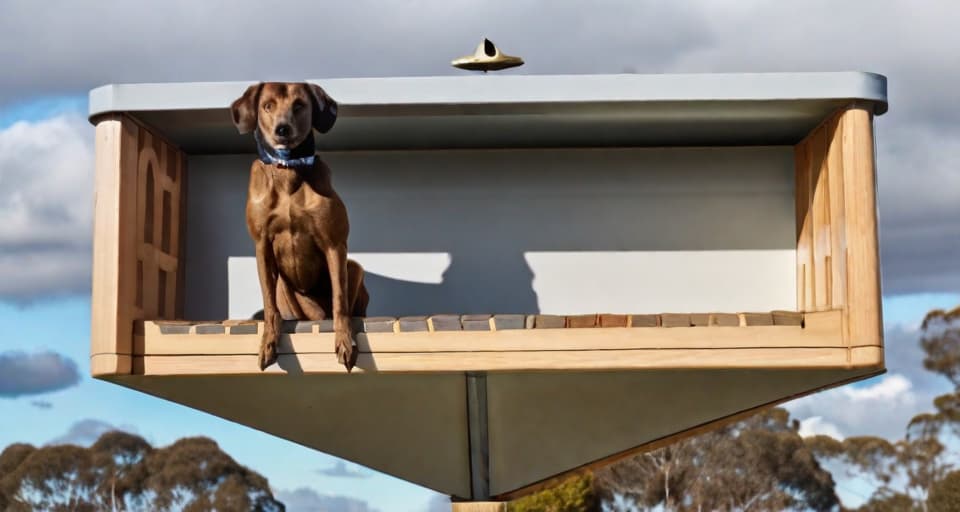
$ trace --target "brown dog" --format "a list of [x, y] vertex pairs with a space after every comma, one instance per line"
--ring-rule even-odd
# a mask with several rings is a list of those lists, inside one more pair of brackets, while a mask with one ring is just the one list
[[264, 305], [264, 328], [259, 355], [259, 368], [264, 369], [277, 360], [277, 348], [282, 320], [320, 320], [332, 317], [335, 331], [335, 348], [339, 362], [352, 370], [356, 356], [351, 329], [351, 316], [364, 316], [369, 298], [363, 282], [363, 270], [359, 264], [346, 258], [349, 226], [346, 208], [332, 186], [330, 169], [315, 155], [313, 129], [325, 134], [333, 125], [337, 115], [337, 104], [319, 86], [302, 83], [261, 83], [249, 87], [231, 106], [233, 120], [241, 134], [254, 131], [260, 158], [252, 163], [246, 209], [246, 219], [249, 232], [255, 243], [257, 264]]

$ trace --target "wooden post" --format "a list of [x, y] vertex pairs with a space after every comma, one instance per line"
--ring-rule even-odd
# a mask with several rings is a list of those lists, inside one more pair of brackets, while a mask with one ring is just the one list
[[182, 311], [183, 249], [185, 209], [186, 155], [171, 143], [154, 134], [145, 126], [127, 116], [113, 115], [100, 118], [96, 124], [95, 196], [91, 336], [91, 375], [101, 376], [131, 373], [136, 320], [175, 319]]
[[507, 502], [454, 502], [452, 505], [452, 512], [507, 512]]
[[136, 269], [135, 225], [128, 221], [136, 215], [135, 205], [137, 178], [138, 141], [139, 126], [120, 115], [101, 118], [96, 124], [95, 165], [95, 198], [91, 310], [91, 375], [129, 374], [132, 367], [132, 347]]
[[876, 203], [876, 178], [872, 116], [869, 106], [854, 103], [828, 119], [795, 146], [797, 237], [797, 306], [799, 311], [808, 312], [841, 309], [844, 313], [843, 335], [848, 346], [882, 346], [882, 322], [880, 304], [880, 276]]

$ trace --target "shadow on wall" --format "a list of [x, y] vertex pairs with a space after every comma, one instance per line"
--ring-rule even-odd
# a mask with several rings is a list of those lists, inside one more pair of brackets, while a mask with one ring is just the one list
[[[492, 255], [474, 253], [467, 255], [451, 254], [451, 264], [443, 274], [441, 283], [423, 283], [397, 279], [367, 271], [364, 278], [371, 297], [368, 312], [369, 316], [396, 316], [442, 314], [460, 314], [535, 313], [539, 312], [537, 295], [532, 284], [534, 274], [521, 253], [508, 256], [502, 254]], [[488, 268], [490, 258], [495, 258], [496, 271], [477, 275], [476, 268]], [[483, 266], [471, 259], [479, 259], [487, 261]]]
[[[792, 149], [788, 147], [736, 148], [377, 151], [328, 153], [323, 158], [333, 170], [336, 189], [348, 206], [351, 227], [349, 249], [366, 268], [371, 301], [368, 314], [389, 316], [452, 313], [468, 314], [591, 311], [625, 309], [634, 312], [673, 307], [713, 309], [785, 308], [795, 300], [793, 271], [795, 244]], [[251, 314], [261, 307], [252, 245], [243, 220], [250, 155], [199, 155], [191, 157], [187, 214], [186, 317], [192, 320]], [[423, 267], [429, 278], [412, 271], [405, 254], [448, 254], [447, 268], [431, 263]], [[743, 298], [762, 297], [772, 289], [781, 290], [785, 299], [757, 305]], [[379, 265], [366, 264], [360, 254], [382, 255]], [[246, 261], [228, 273], [234, 259]], [[659, 290], [656, 295], [636, 292], [641, 289]]]

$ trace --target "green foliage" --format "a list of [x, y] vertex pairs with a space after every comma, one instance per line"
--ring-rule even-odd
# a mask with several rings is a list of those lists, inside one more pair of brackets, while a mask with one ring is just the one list
[[933, 485], [927, 501], [928, 510], [931, 512], [943, 512], [960, 511], [960, 471], [954, 471], [949, 473], [942, 479]]
[[72, 445], [57, 445], [38, 448], [22, 444], [9, 445], [0, 455], [0, 510], [16, 512], [37, 510], [72, 511], [181, 510], [185, 511], [234, 510], [282, 512], [285, 507], [274, 499], [265, 478], [233, 460], [211, 439], [200, 437], [182, 439], [170, 446], [155, 449], [141, 437], [123, 432], [104, 433], [90, 449]]
[[605, 503], [611, 504], [618, 498], [626, 500], [641, 510], [660, 507], [667, 511], [732, 510], [830, 510], [838, 506], [832, 475], [821, 467], [814, 455], [797, 432], [797, 427], [784, 409], [770, 409], [739, 423], [722, 427], [702, 435], [686, 439], [661, 449], [635, 456], [597, 472], [598, 486]]
[[600, 510], [599, 505], [594, 489], [594, 478], [592, 473], [588, 473], [565, 480], [555, 487], [537, 493], [508, 503], [508, 512], [591, 512]]

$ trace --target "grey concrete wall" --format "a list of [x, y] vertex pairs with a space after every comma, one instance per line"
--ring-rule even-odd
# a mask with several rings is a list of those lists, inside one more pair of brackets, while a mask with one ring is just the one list
[[[788, 309], [795, 308], [795, 235], [792, 149], [788, 147], [722, 148], [396, 151], [327, 153], [323, 156], [334, 172], [334, 184], [348, 206], [351, 221], [350, 254], [367, 268], [371, 315], [513, 312], [598, 312], [725, 311]], [[190, 159], [187, 243], [187, 318], [247, 317], [261, 307], [252, 246], [244, 224], [244, 207], [251, 155], [195, 156]]]

